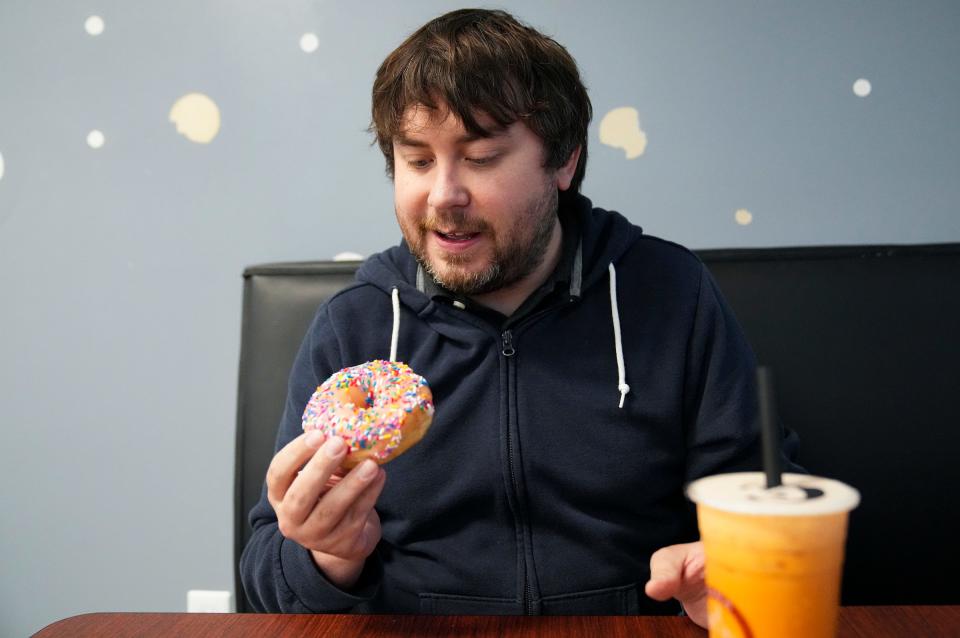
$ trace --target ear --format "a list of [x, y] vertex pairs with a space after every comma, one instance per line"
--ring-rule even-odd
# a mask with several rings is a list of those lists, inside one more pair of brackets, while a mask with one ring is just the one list
[[570, 186], [577, 167], [582, 147], [579, 144], [572, 152], [566, 162], [560, 167], [555, 172], [557, 188], [561, 191], [566, 191]]

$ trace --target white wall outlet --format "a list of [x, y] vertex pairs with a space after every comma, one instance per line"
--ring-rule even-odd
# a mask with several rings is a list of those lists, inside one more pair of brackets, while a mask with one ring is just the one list
[[187, 593], [187, 612], [199, 612], [229, 613], [234, 611], [232, 593], [228, 591], [218, 590], [189, 590]]

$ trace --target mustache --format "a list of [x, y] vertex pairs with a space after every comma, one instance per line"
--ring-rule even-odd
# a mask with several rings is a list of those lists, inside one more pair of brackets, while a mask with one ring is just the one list
[[420, 223], [420, 230], [425, 231], [442, 230], [447, 232], [468, 233], [482, 233], [490, 230], [490, 225], [486, 221], [478, 219], [471, 219], [463, 210], [454, 210], [438, 212], [430, 214]]

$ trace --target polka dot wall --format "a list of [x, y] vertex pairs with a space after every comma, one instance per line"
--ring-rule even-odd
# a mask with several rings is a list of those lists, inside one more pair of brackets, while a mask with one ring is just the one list
[[[276, 3], [242, 3], [208, 0], [51, 2], [0, 0], [0, 429], [0, 464], [11, 477], [0, 489], [7, 517], [0, 520], [7, 560], [0, 572], [0, 635], [27, 636], [63, 616], [107, 609], [184, 611], [187, 589], [233, 590], [232, 495], [236, 386], [244, 267], [260, 263], [361, 258], [399, 242], [391, 182], [368, 132], [371, 82], [383, 57], [424, 21], [463, 4], [449, 0], [392, 1], [286, 0]], [[654, 235], [697, 249], [760, 246], [960, 242], [960, 127], [955, 126], [960, 103], [960, 4], [946, 0], [911, 3], [677, 2], [669, 0], [550, 3], [517, 0], [500, 4], [562, 43], [577, 61], [593, 102], [584, 192], [599, 207], [616, 210]]]
[[[201, 92], [188, 92], [172, 100], [167, 117], [175, 132], [188, 142], [203, 145], [212, 143], [220, 132], [221, 114], [220, 108], [213, 98]], [[648, 133], [641, 121], [642, 103], [631, 106], [621, 106], [609, 109], [600, 118], [597, 135], [601, 144], [622, 151], [623, 161], [635, 161], [647, 155]], [[83, 22], [83, 29], [91, 39], [96, 39], [103, 35], [108, 25], [101, 15], [90, 15]], [[320, 47], [320, 39], [315, 32], [304, 32], [299, 37], [297, 43], [301, 51], [307, 54], [315, 54]], [[107, 144], [107, 132], [98, 128], [91, 128], [86, 137], [86, 145], [93, 150], [102, 150]], [[851, 84], [853, 95], [860, 98], [869, 98], [873, 90], [872, 81], [863, 77], [856, 77]], [[745, 208], [736, 208], [730, 218], [737, 226], [746, 227], [754, 223], [754, 214]], [[4, 157], [0, 148], [0, 180], [4, 178], [5, 170]], [[652, 160], [648, 157], [646, 161], [656, 161], [655, 145]], [[358, 254], [348, 251], [342, 254]]]

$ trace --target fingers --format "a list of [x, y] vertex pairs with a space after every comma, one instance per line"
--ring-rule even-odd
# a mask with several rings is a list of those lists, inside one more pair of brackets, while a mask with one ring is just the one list
[[702, 627], [707, 627], [707, 614], [706, 607], [707, 591], [705, 581], [705, 555], [702, 541], [665, 547], [657, 551], [651, 556], [650, 567], [651, 577], [645, 587], [646, 594], [653, 599], [663, 601], [672, 597], [680, 601], [691, 620]]
[[673, 545], [657, 550], [650, 558], [650, 580], [646, 583], [645, 592], [649, 597], [659, 601], [663, 601], [678, 595], [681, 587], [685, 559], [689, 550], [689, 545]]
[[[305, 538], [316, 549], [345, 557], [360, 551], [363, 544], [361, 537], [365, 526], [385, 483], [385, 471], [368, 459], [353, 469], [334, 487], [324, 494], [317, 502], [304, 526], [303, 533]], [[373, 544], [379, 541], [379, 527], [377, 527], [377, 538]]]
[[356, 516], [365, 520], [377, 501], [384, 485], [385, 472], [372, 461], [368, 460], [359, 465], [345, 477], [336, 490], [331, 490], [330, 497], [334, 498], [343, 499], [344, 504], [351, 505], [351, 509]]
[[267, 472], [267, 487], [268, 499], [276, 512], [279, 530], [283, 536], [315, 552], [352, 563], [366, 558], [380, 540], [380, 523], [374, 507], [385, 485], [385, 473], [374, 461], [366, 460], [345, 475], [341, 466], [348, 452], [346, 443], [338, 437], [332, 437], [319, 446], [322, 435], [312, 432], [298, 437], [282, 448], [274, 457]]
[[347, 452], [347, 446], [340, 437], [331, 437], [316, 451], [292, 482], [282, 498], [282, 502], [274, 506], [278, 514], [286, 519], [285, 524], [292, 525], [300, 525], [310, 516], [322, 494], [333, 484], [332, 475], [340, 466]]
[[380, 541], [381, 535], [380, 519], [375, 509], [371, 509], [368, 514], [364, 523], [360, 536], [359, 552], [363, 555], [369, 555]]
[[[310, 457], [315, 453], [316, 449], [308, 444], [308, 434], [301, 434], [286, 445], [274, 456], [268, 468], [266, 478], [268, 500], [276, 511], [278, 505], [283, 499], [297, 475], [297, 472]], [[316, 436], [311, 431], [309, 439], [312, 443]]]

